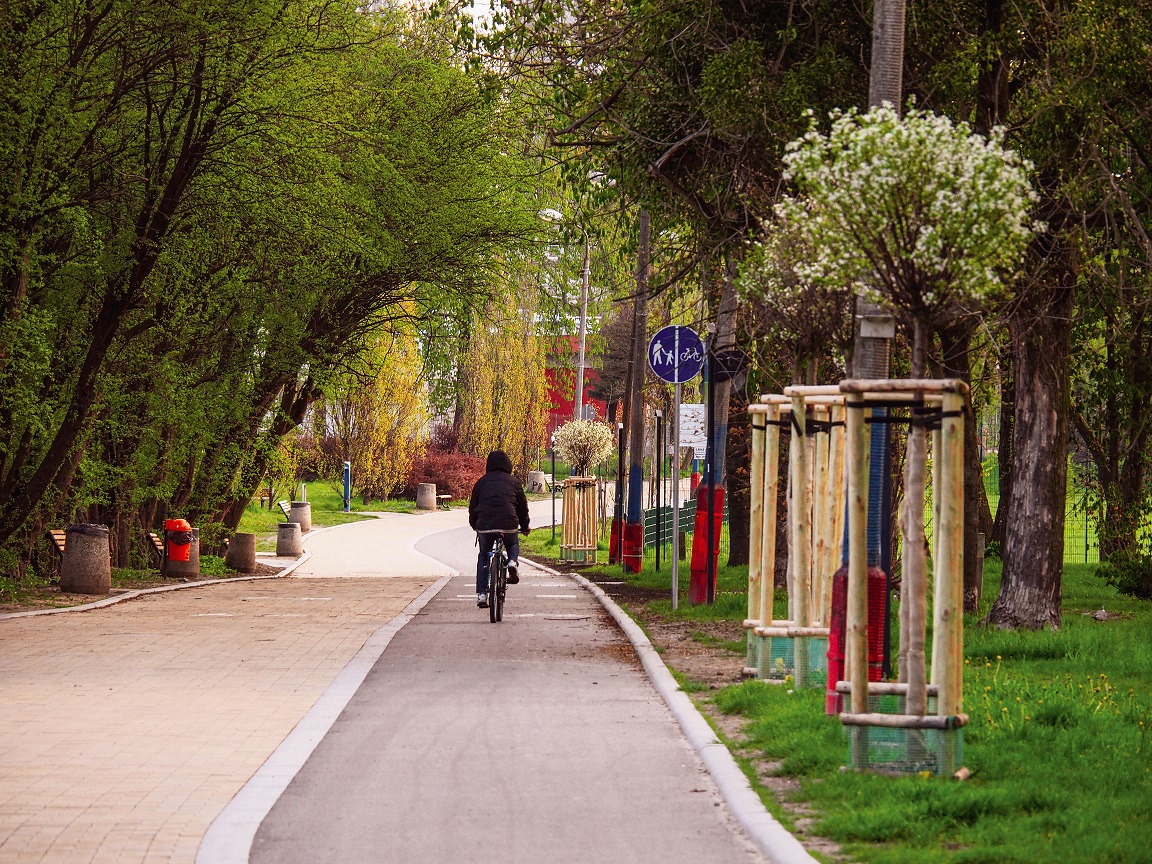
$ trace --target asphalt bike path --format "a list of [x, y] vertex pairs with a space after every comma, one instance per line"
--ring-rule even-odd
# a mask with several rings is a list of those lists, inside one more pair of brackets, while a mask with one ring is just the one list
[[464, 527], [427, 536], [413, 548], [459, 572], [389, 643], [333, 725], [286, 788], [256, 832], [249, 860], [261, 864], [318, 864], [322, 862], [549, 862], [760, 862], [765, 860], [734, 822], [711, 779], [637, 661], [631, 647], [596, 599], [569, 578], [522, 565], [520, 585], [509, 587], [504, 621], [494, 625], [475, 603], [475, 535]]

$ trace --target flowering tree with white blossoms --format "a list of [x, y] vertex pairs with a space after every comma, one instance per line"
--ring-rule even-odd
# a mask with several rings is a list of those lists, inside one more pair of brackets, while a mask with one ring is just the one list
[[[798, 226], [814, 256], [796, 269], [804, 279], [832, 286], [851, 286], [889, 309], [912, 336], [912, 378], [924, 377], [929, 329], [1003, 295], [1035, 230], [1042, 228], [1029, 217], [1029, 207], [1037, 198], [1027, 177], [1032, 165], [1004, 145], [1001, 129], [986, 137], [929, 112], [911, 109], [903, 118], [888, 104], [864, 114], [834, 112], [829, 134], [820, 133], [813, 122], [808, 134], [788, 145], [784, 170], [798, 193], [777, 203], [776, 219]], [[924, 428], [915, 424], [909, 432], [902, 511], [903, 551], [902, 632], [899, 667], [901, 680], [910, 682], [908, 713], [924, 714], [924, 652], [926, 564], [923, 523], [925, 488], [926, 441]]]
[[928, 327], [1007, 292], [1004, 275], [1011, 275], [1038, 225], [1029, 217], [1029, 206], [1038, 199], [1027, 177], [1032, 165], [1004, 145], [1002, 129], [986, 137], [942, 116], [913, 109], [902, 118], [887, 104], [861, 115], [854, 111], [833, 113], [830, 133], [822, 134], [813, 123], [807, 134], [786, 146], [785, 173], [799, 194], [783, 198], [776, 206], [777, 220], [796, 225], [814, 257], [795, 268], [800, 278], [832, 288], [850, 286], [890, 309], [914, 336], [913, 378], [923, 375]]
[[794, 383], [801, 383], [800, 373], [806, 362], [813, 363], [823, 354], [837, 350], [847, 353], [851, 344], [855, 294], [851, 287], [812, 277], [812, 265], [815, 255], [802, 226], [783, 216], [763, 222], [764, 237], [750, 249], [742, 264], [739, 288], [754, 317], [766, 326], [766, 338], [786, 343], [790, 347], [794, 364]]
[[612, 453], [614, 444], [612, 430], [605, 424], [587, 420], [573, 420], [557, 428], [553, 436], [553, 445], [556, 453], [562, 459], [570, 464], [573, 476], [583, 477], [588, 476], [592, 466], [606, 458]]

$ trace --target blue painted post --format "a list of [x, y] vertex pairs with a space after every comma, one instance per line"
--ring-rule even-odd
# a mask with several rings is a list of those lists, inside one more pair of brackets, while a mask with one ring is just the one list
[[351, 480], [351, 468], [349, 460], [343, 463], [343, 512], [350, 512]]

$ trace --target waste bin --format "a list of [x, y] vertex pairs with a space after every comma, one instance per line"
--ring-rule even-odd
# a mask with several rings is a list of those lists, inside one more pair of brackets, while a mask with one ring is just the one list
[[236, 532], [229, 542], [225, 556], [225, 564], [235, 570], [246, 573], [254, 572], [256, 561], [256, 534]]
[[166, 577], [177, 577], [184, 578], [199, 575], [199, 530], [192, 527], [186, 519], [167, 519], [165, 523], [165, 554], [162, 566], [162, 575]]
[[106, 526], [95, 524], [71, 524], [66, 527], [66, 537], [65, 550], [60, 572], [60, 589], [65, 592], [99, 595], [109, 594], [110, 586], [109, 533]]
[[312, 529], [311, 503], [306, 501], [293, 501], [290, 506], [290, 510], [287, 520], [290, 523], [295, 523], [299, 525], [302, 534], [309, 533]]
[[281, 557], [296, 557], [303, 554], [301, 527], [297, 522], [278, 523], [278, 531], [276, 549], [276, 556]]

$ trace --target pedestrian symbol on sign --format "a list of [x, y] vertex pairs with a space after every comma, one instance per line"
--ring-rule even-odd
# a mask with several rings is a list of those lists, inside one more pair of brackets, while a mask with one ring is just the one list
[[652, 338], [649, 345], [648, 354], [650, 368], [660, 378], [669, 383], [685, 383], [693, 379], [701, 370], [704, 360], [704, 348], [699, 336], [690, 328], [677, 325], [671, 325], [661, 329]]

